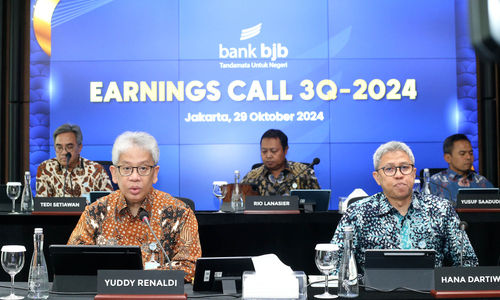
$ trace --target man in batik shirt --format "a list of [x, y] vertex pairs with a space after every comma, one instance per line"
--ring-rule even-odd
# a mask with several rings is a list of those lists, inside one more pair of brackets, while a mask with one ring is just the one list
[[[449, 201], [434, 195], [424, 195], [413, 191], [414, 180], [416, 176], [415, 161], [412, 151], [407, 145], [401, 142], [392, 141], [380, 146], [376, 151], [373, 157], [374, 167], [373, 176], [378, 185], [382, 186], [382, 192], [376, 194], [351, 204], [339, 222], [331, 243], [338, 244], [340, 248], [339, 254], [341, 258], [343, 249], [344, 228], [351, 225], [354, 229], [354, 236], [353, 240], [355, 256], [360, 272], [364, 274], [365, 254], [366, 249], [434, 249], [436, 253], [435, 267], [442, 266], [446, 262], [455, 266], [460, 265], [460, 260], [462, 233], [459, 229], [460, 219]], [[477, 266], [478, 260], [466, 234], [464, 232], [464, 254], [463, 258], [465, 266]]]
[[471, 143], [465, 134], [454, 134], [445, 139], [443, 144], [444, 160], [450, 165], [448, 169], [435, 174], [430, 179], [430, 183], [431, 193], [450, 200], [456, 204], [458, 189], [475, 188], [490, 188], [494, 186], [484, 177], [478, 174], [472, 170], [474, 159]]
[[113, 189], [108, 175], [103, 167], [99, 164], [84, 158], [80, 156], [83, 137], [79, 125], [63, 124], [55, 130], [53, 135], [56, 157], [45, 161], [40, 164], [37, 170], [36, 183], [36, 196], [41, 197], [77, 197], [84, 196], [92, 191], [112, 191]]
[[168, 269], [168, 262], [152, 234], [145, 223], [138, 217], [141, 211], [147, 212], [152, 228], [171, 261], [171, 269], [185, 271], [185, 281], [191, 281], [194, 276], [195, 262], [201, 255], [201, 249], [198, 231], [198, 224], [193, 211], [183, 202], [164, 192], [154, 189], [152, 185], [157, 182], [159, 169], [159, 149], [155, 138], [144, 132], [125, 132], [116, 139], [112, 151], [112, 157], [113, 165], [111, 169], [113, 181], [118, 184], [119, 190], [87, 206], [69, 239], [68, 244], [77, 245], [136, 245], [141, 247], [144, 269]]
[[260, 195], [264, 196], [275, 195], [289, 195], [291, 189], [320, 189], [319, 185], [313, 169], [307, 165], [296, 162], [287, 161], [286, 156], [288, 149], [288, 138], [282, 131], [274, 129], [270, 129], [263, 134], [260, 141], [261, 155], [263, 164], [247, 173], [241, 183], [251, 184], [256, 187]]

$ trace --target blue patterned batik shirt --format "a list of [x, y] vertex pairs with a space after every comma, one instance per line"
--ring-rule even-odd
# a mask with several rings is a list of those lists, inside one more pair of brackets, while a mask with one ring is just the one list
[[[389, 202], [382, 192], [351, 204], [339, 222], [331, 243], [338, 244], [340, 248], [339, 255], [341, 259], [343, 250], [344, 228], [348, 226], [353, 226], [354, 230], [353, 242], [355, 250], [355, 256], [360, 273], [364, 273], [365, 253], [366, 249], [434, 249], [436, 253], [435, 267], [442, 266], [444, 261], [453, 265], [460, 265], [461, 239], [461, 232], [459, 228], [459, 218], [450, 202], [434, 195], [425, 195], [415, 192], [412, 197], [412, 202], [406, 215], [402, 216]], [[464, 240], [464, 266], [478, 266], [478, 260], [466, 234]]]
[[430, 179], [431, 184], [430, 185], [431, 193], [439, 196], [446, 199], [451, 199], [455, 204], [457, 197], [458, 189], [463, 188], [492, 188], [493, 186], [485, 177], [478, 174], [473, 171], [469, 172], [466, 176], [460, 175], [454, 171], [448, 168], [448, 169], [433, 175]]

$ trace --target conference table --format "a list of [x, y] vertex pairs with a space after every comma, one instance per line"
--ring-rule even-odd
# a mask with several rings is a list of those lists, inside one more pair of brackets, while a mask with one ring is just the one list
[[[383, 300], [388, 299], [407, 300], [436, 299], [428, 293], [420, 293], [405, 291], [397, 291], [386, 293], [367, 291], [360, 287], [360, 295], [357, 299]], [[185, 284], [185, 292], [188, 299], [218, 299], [222, 300], [229, 299], [241, 299], [241, 294], [231, 295], [223, 295], [213, 292], [193, 292], [191, 284]], [[93, 300], [95, 295], [95, 294], [90, 293], [78, 295], [79, 294], [55, 294], [51, 293], [48, 299], [67, 300]], [[16, 283], [15, 295], [26, 296], [28, 292], [26, 282]], [[10, 294], [10, 282], [0, 282], [0, 296], [4, 296]], [[314, 295], [323, 293], [324, 289], [322, 288], [313, 288], [309, 287], [307, 300], [314, 300]], [[336, 288], [330, 288], [329, 291], [332, 294], [336, 294]], [[462, 298], [446, 298], [449, 299], [464, 299]], [[473, 300], [482, 298], [467, 298]], [[348, 299], [346, 298], [337, 298], [340, 299]]]
[[[319, 274], [314, 262], [314, 248], [317, 243], [329, 242], [341, 217], [337, 211], [318, 212], [295, 214], [247, 214], [219, 213], [208, 211], [196, 211], [202, 248], [202, 255], [206, 257], [227, 256], [253, 256], [274, 253], [286, 264], [294, 270], [303, 271], [307, 274]], [[30, 260], [33, 249], [33, 233], [35, 227], [43, 227], [45, 235], [45, 252], [50, 244], [65, 244], [78, 220], [79, 215], [40, 215], [22, 214], [12, 215], [7, 212], [0, 212], [0, 241], [1, 245], [12, 244], [26, 245], [27, 251], [26, 265], [16, 278], [20, 282], [27, 281]], [[500, 253], [500, 213], [490, 213], [459, 213], [461, 219], [469, 222], [468, 234], [479, 260], [481, 266], [497, 266]], [[5, 272], [0, 272], [0, 281], [10, 281]], [[369, 292], [369, 298], [374, 300], [377, 293]], [[424, 295], [412, 295], [418, 299], [426, 299]], [[50, 258], [46, 252], [47, 263], [50, 267]], [[49, 278], [52, 279], [52, 273], [49, 269]]]

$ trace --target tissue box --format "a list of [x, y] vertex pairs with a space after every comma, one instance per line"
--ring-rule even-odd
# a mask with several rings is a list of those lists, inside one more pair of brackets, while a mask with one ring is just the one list
[[280, 276], [277, 278], [265, 275], [260, 275], [253, 271], [244, 271], [242, 279], [242, 300], [253, 300], [290, 299], [307, 300], [307, 279], [306, 274], [302, 271], [296, 271], [288, 276]]

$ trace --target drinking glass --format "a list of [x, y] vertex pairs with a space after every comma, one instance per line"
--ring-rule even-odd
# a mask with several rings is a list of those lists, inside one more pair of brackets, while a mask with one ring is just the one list
[[227, 193], [227, 187], [228, 183], [225, 181], [214, 181], [213, 184], [213, 193], [219, 200], [219, 211], [218, 209], [217, 213], [223, 213], [222, 208], [222, 203]]
[[338, 213], [343, 214], [345, 213], [344, 208], [345, 204], [347, 200], [347, 197], [344, 197], [342, 196], [337, 198], [339, 199], [338, 206]]
[[336, 269], [338, 262], [338, 255], [339, 247], [335, 244], [326, 243], [324, 244], [317, 244], [315, 248], [316, 251], [315, 260], [316, 265], [320, 272], [325, 275], [325, 289], [323, 294], [314, 295], [315, 298], [324, 299], [333, 299], [339, 296], [328, 293], [328, 277], [331, 272]]
[[20, 195], [21, 191], [21, 183], [19, 182], [9, 182], [7, 183], [7, 187], [6, 189], [7, 195], [12, 201], [12, 209], [10, 213], [11, 214], [17, 214], [17, 212], [15, 212], [15, 202]]
[[1, 247], [1, 264], [4, 271], [8, 273], [11, 277], [11, 290], [10, 295], [2, 297], [0, 299], [14, 300], [15, 299], [24, 299], [24, 296], [18, 296], [14, 294], [14, 276], [23, 268], [25, 259], [25, 252], [26, 250], [24, 246], [14, 245], [9, 245]]

